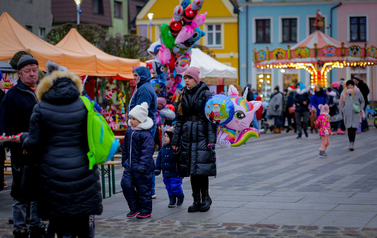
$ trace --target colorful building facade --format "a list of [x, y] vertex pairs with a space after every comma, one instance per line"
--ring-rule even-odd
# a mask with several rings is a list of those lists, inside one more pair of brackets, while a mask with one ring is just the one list
[[[237, 22], [238, 18], [236, 5], [231, 0], [205, 0], [201, 10], [200, 11], [201, 14], [208, 12], [205, 22], [200, 28], [206, 33], [204, 37], [202, 37], [200, 44], [209, 48], [215, 52], [217, 60], [227, 65], [234, 67], [238, 69], [238, 24]], [[182, 2], [181, 0], [149, 0], [136, 17], [137, 33], [147, 37], [153, 42], [157, 41], [160, 36], [160, 28], [162, 23], [169, 23], [173, 15], [174, 8]], [[148, 13], [153, 13], [153, 19], [149, 20]], [[210, 83], [214, 84], [215, 82]]]
[[265, 1], [251, 1], [241, 0], [238, 2], [240, 9], [239, 17], [240, 63], [240, 85], [245, 87], [246, 83], [251, 83], [253, 88], [257, 89], [258, 93], [268, 99], [276, 86], [279, 86], [281, 90], [302, 81], [305, 85], [310, 84], [311, 76], [307, 71], [300, 69], [263, 69], [254, 67], [253, 56], [253, 50], [257, 51], [268, 48], [272, 50], [279, 48], [286, 49], [290, 46], [294, 46], [306, 38], [318, 28], [313, 26], [318, 8], [324, 18], [324, 27], [319, 29], [323, 32], [328, 35], [332, 33], [332, 37], [336, 39], [337, 26], [336, 22], [337, 12], [335, 7], [338, 3], [334, 1], [305, 1], [295, 0], [282, 2], [273, 0]]

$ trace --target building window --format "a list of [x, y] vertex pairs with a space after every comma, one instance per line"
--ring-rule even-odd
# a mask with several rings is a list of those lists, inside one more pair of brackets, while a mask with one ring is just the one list
[[[314, 26], [315, 18], [309, 18], [309, 35], [316, 31], [318, 29], [316, 28], [318, 27]], [[324, 33], [325, 33], [325, 27], [319, 27], [319, 30]], [[326, 25], [325, 23], [325, 19], [324, 22], [324, 26]]]
[[366, 41], [367, 30], [366, 25], [366, 17], [350, 17], [350, 41]]
[[104, 14], [103, 5], [103, 1], [101, 0], [93, 0], [93, 13], [98, 14]]
[[270, 27], [270, 19], [266, 19], [262, 20], [256, 20], [256, 43], [270, 43], [270, 34], [271, 36]]
[[33, 32], [33, 27], [29, 25], [26, 25], [25, 27], [28, 31]]
[[297, 41], [297, 19], [295, 18], [290, 18], [288, 19], [282, 19], [282, 23], [283, 29], [282, 34], [283, 32], [282, 38], [282, 42], [287, 43], [296, 43]]
[[114, 17], [117, 18], [122, 18], [122, 2], [114, 1]]
[[220, 47], [222, 44], [221, 40], [222, 36], [222, 33], [221, 24], [215, 24], [211, 25], [207, 25], [207, 46], [212, 47]]
[[39, 37], [44, 40], [45, 38], [45, 28], [41, 28], [43, 27], [39, 28]]
[[148, 35], [148, 25], [139, 25], [139, 35], [141, 36], [145, 36], [143, 37], [149, 38]]

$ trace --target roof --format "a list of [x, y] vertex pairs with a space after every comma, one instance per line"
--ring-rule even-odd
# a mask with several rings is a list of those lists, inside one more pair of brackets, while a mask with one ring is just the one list
[[340, 42], [326, 35], [322, 32], [318, 30], [314, 32], [302, 41], [295, 45], [296, 46], [291, 47], [292, 50], [302, 47], [314, 48], [314, 44], [316, 43], [317, 44], [317, 48], [322, 48], [328, 45], [332, 45], [339, 48], [342, 47]]

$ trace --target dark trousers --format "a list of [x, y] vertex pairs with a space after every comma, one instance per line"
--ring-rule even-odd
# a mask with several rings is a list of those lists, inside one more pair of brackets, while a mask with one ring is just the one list
[[0, 146], [0, 181], [1, 179], [0, 184], [0, 191], [3, 190], [4, 186], [3, 184], [4, 176], [4, 162], [6, 158], [5, 152], [5, 148], [1, 145]]
[[74, 237], [85, 238], [89, 237], [90, 232], [89, 225], [89, 215], [75, 215], [77, 216], [67, 217], [58, 217], [50, 218], [49, 220], [49, 224], [47, 233], [49, 238], [54, 238], [56, 233], [58, 238], [69, 238]]
[[308, 127], [309, 116], [309, 112], [295, 112], [295, 116], [296, 120], [297, 131], [299, 135], [302, 135], [302, 126], [305, 133], [306, 132]]
[[347, 131], [348, 129], [348, 134], [349, 142], [353, 142], [355, 141], [356, 133], [357, 128], [348, 128]]
[[209, 180], [208, 176], [198, 175], [191, 175], [190, 180], [193, 194], [199, 194], [201, 190], [202, 191], [208, 191], [209, 185]]

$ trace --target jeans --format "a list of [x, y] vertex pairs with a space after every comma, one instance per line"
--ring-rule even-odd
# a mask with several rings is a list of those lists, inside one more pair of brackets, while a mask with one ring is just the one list
[[252, 123], [253, 123], [253, 127], [258, 130], [260, 130], [257, 118], [256, 117], [256, 113], [254, 113], [254, 117]]
[[183, 177], [175, 177], [173, 178], [164, 178], [163, 181], [165, 185], [165, 187], [167, 191], [169, 196], [178, 196], [183, 194], [183, 191], [181, 185], [182, 185]]
[[[308, 125], [309, 116], [309, 112], [295, 112], [296, 123], [297, 129], [299, 135], [302, 135], [302, 128], [303, 127], [305, 133], [307, 131]], [[302, 123], [302, 127], [301, 126], [301, 121]]]
[[281, 124], [281, 117], [279, 116], [273, 116], [274, 122], [274, 124], [275, 128], [279, 128], [280, 130]]
[[[18, 231], [22, 229], [27, 227], [26, 224], [26, 217], [27, 211], [29, 204], [28, 202], [21, 202], [15, 199], [13, 199], [12, 210], [13, 215], [14, 231]], [[40, 217], [38, 215], [37, 209], [37, 205], [35, 201], [31, 201], [33, 202], [30, 202], [30, 226], [40, 227], [42, 225], [42, 221]]]

